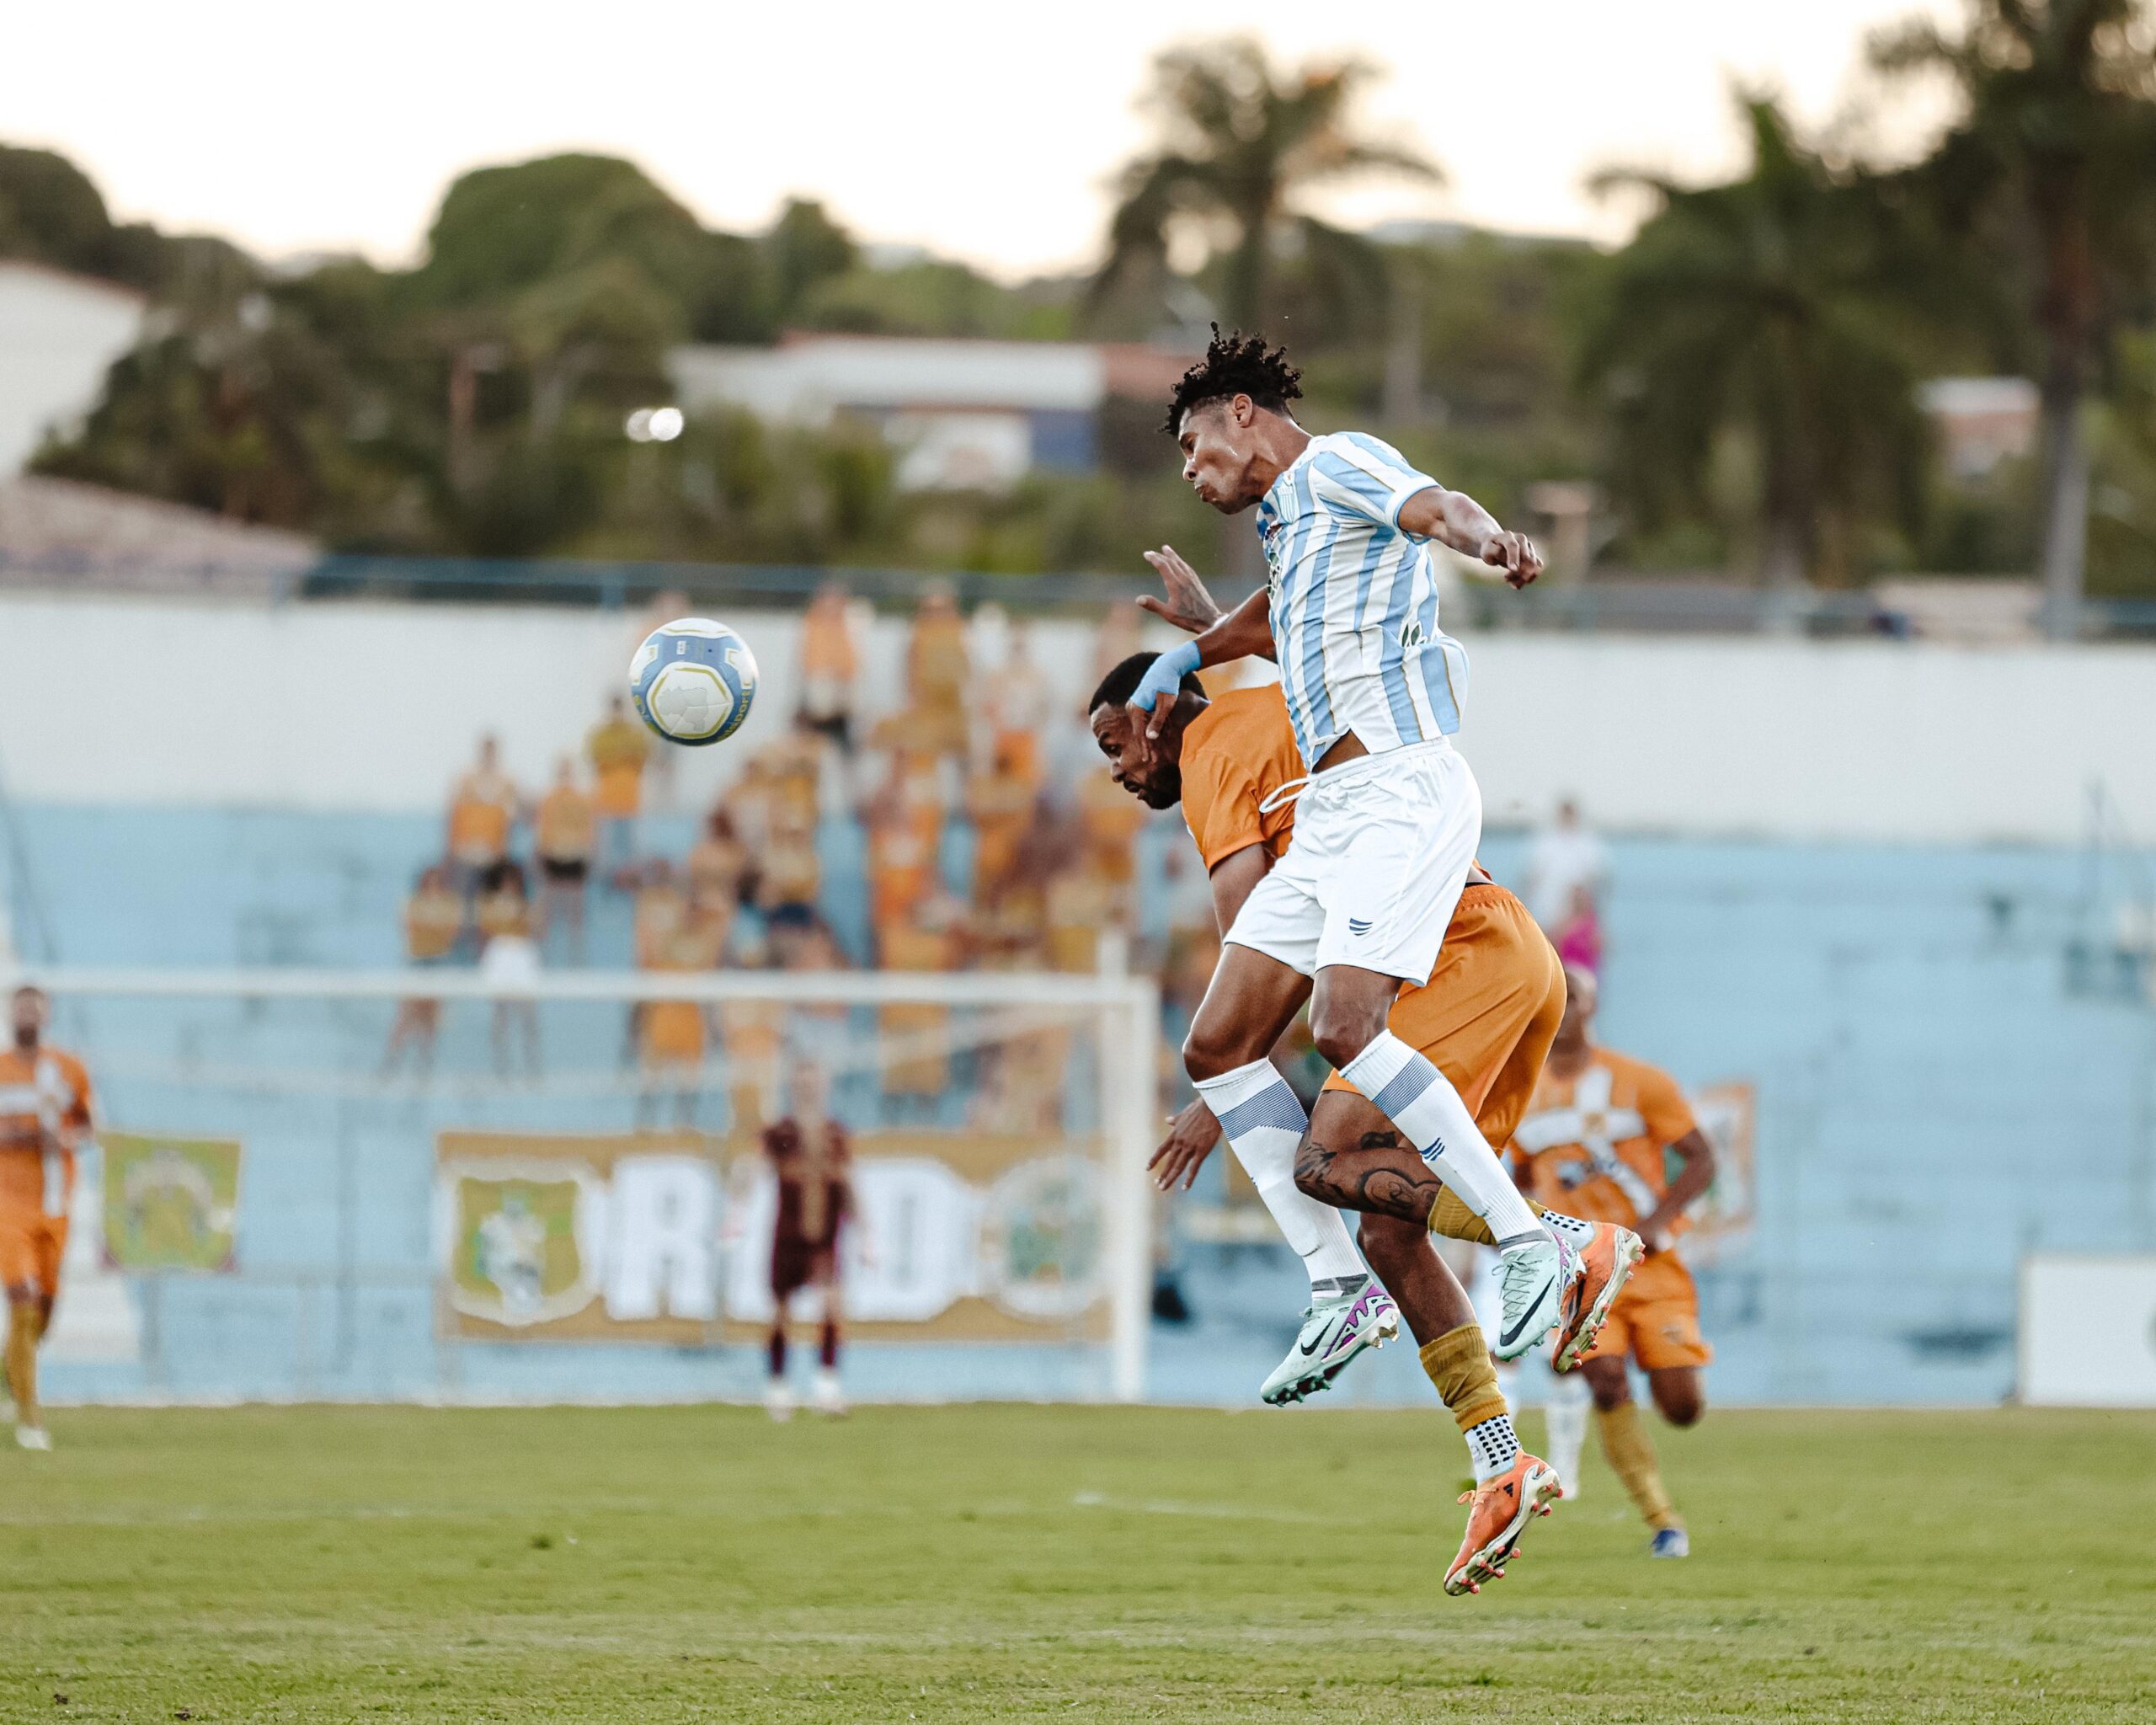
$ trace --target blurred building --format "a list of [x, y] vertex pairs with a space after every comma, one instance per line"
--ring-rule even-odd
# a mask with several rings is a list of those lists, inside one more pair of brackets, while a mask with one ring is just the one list
[[1113, 398], [1165, 399], [1191, 356], [1142, 345], [799, 334], [773, 348], [702, 345], [675, 348], [668, 363], [680, 404], [690, 413], [721, 408], [743, 409], [764, 419], [822, 428], [842, 415], [875, 425], [901, 452], [899, 483], [910, 489], [1002, 489], [1033, 469], [1090, 471], [1100, 460], [1102, 416]]
[[20, 472], [50, 430], [86, 412], [96, 400], [109, 367], [137, 343], [147, 305], [142, 296], [125, 288], [26, 262], [0, 260], [0, 478]]
[[184, 593], [272, 598], [287, 594], [321, 554], [314, 542], [298, 533], [230, 520], [206, 510], [73, 481], [21, 475], [0, 478], [0, 585], [57, 590]]
[[1983, 478], [2004, 460], [2024, 458], [2035, 451], [2041, 407], [2037, 385], [2025, 377], [1943, 377], [1926, 382], [1919, 392], [1919, 403], [1938, 431], [1942, 461], [1952, 476], [1965, 481]]

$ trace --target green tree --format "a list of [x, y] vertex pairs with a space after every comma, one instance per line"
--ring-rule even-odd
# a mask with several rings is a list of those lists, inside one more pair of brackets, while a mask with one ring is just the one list
[[858, 250], [848, 232], [830, 218], [819, 200], [791, 198], [759, 244], [770, 276], [776, 320], [782, 327], [797, 322], [808, 296], [822, 283], [846, 275], [856, 264]]
[[2111, 343], [2129, 307], [2146, 310], [2156, 211], [2156, 28], [2139, 0], [1968, 0], [1966, 23], [1957, 35], [1918, 19], [1874, 38], [1872, 60], [1892, 75], [1946, 75], [1957, 93], [1961, 112], [1912, 177], [1970, 246], [1974, 270], [2013, 290], [2037, 339], [2044, 434], [2044, 524], [2040, 557], [2049, 628], [2057, 634], [2074, 629], [2084, 585], [2089, 505], [2089, 462], [2083, 422], [2083, 400], [2110, 356]]
[[1759, 563], [1769, 581], [1849, 579], [1860, 523], [1881, 512], [1912, 517], [1920, 504], [1925, 437], [1914, 400], [1908, 264], [1894, 243], [1892, 212], [1875, 184], [1833, 168], [1801, 146], [1774, 102], [1748, 97], [1741, 104], [1753, 146], [1750, 171], [1732, 184], [1691, 189], [1649, 174], [1615, 173], [1604, 182], [1646, 188], [1660, 206], [1612, 263], [1601, 302], [1585, 329], [1582, 370], [1612, 414], [1612, 483], [1642, 526], [1702, 515], [1716, 471], [1732, 463], [1748, 473], [1747, 510], [1755, 521]]
[[1382, 262], [1374, 248], [1298, 208], [1299, 196], [1311, 187], [1356, 175], [1387, 172], [1436, 184], [1443, 176], [1419, 153], [1361, 135], [1354, 126], [1356, 99], [1377, 73], [1359, 60], [1276, 70], [1256, 40], [1241, 38], [1168, 51], [1156, 58], [1145, 103], [1160, 131], [1160, 148], [1129, 163], [1119, 175], [1119, 200], [1111, 221], [1107, 259], [1093, 286], [1097, 304], [1134, 277], [1157, 281], [1165, 275], [1171, 234], [1184, 225], [1218, 238], [1219, 302], [1224, 318], [1249, 329], [1275, 312], [1275, 254], [1299, 248], [1321, 284], [1382, 285]]

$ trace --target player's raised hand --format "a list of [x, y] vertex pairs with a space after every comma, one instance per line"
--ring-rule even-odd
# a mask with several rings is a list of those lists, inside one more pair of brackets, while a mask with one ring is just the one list
[[1218, 1121], [1203, 1099], [1194, 1099], [1171, 1120], [1169, 1134], [1149, 1161], [1148, 1167], [1154, 1172], [1157, 1189], [1165, 1192], [1191, 1188], [1200, 1168], [1219, 1141], [1220, 1130]]
[[1223, 613], [1193, 569], [1171, 546], [1163, 545], [1159, 550], [1144, 553], [1145, 558], [1160, 576], [1166, 593], [1165, 599], [1141, 595], [1138, 605], [1186, 632], [1196, 634], [1210, 626]]
[[1532, 540], [1524, 534], [1501, 531], [1488, 537], [1481, 553], [1481, 562], [1503, 571], [1507, 584], [1518, 590], [1534, 582], [1543, 570], [1543, 558]]
[[1135, 710], [1143, 726], [1143, 737], [1148, 745], [1158, 739], [1179, 695], [1182, 679], [1199, 667], [1201, 653], [1196, 642], [1187, 642], [1156, 656], [1129, 698], [1127, 705]]

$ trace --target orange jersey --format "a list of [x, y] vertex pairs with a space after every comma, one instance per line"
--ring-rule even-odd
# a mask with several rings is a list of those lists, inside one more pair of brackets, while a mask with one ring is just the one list
[[1278, 684], [1229, 692], [1214, 701], [1183, 731], [1181, 761], [1183, 814], [1208, 871], [1237, 852], [1261, 843], [1275, 861], [1284, 853], [1292, 836], [1295, 804], [1284, 798], [1267, 810], [1264, 806], [1281, 789], [1305, 776], [1281, 689]]
[[1658, 1069], [1614, 1051], [1594, 1048], [1586, 1069], [1567, 1080], [1546, 1069], [1512, 1141], [1513, 1154], [1525, 1172], [1527, 1188], [1544, 1205], [1584, 1218], [1635, 1226], [1657, 1204], [1668, 1186], [1664, 1150], [1695, 1128], [1695, 1119], [1675, 1080]]
[[602, 722], [587, 737], [586, 752], [595, 772], [595, 810], [601, 818], [614, 819], [634, 816], [638, 811], [642, 774], [651, 747], [648, 737], [637, 724], [627, 718]]
[[586, 860], [593, 850], [596, 813], [591, 798], [578, 788], [558, 785], [541, 801], [535, 820], [535, 847], [539, 857], [558, 861]]
[[88, 1073], [78, 1059], [61, 1050], [44, 1047], [29, 1053], [12, 1047], [0, 1053], [0, 1209], [63, 1216], [74, 1176], [75, 1148], [92, 1130], [93, 1100]]
[[447, 846], [450, 854], [464, 862], [484, 865], [497, 859], [505, 853], [516, 808], [515, 788], [502, 774], [474, 771], [460, 781], [455, 790], [449, 814]]

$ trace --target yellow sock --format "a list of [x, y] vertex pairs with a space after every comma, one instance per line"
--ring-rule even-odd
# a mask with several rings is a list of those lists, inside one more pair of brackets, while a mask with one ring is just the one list
[[[1433, 1204], [1428, 1223], [1428, 1231], [1436, 1235], [1493, 1247], [1498, 1242], [1484, 1219], [1476, 1214], [1449, 1187], [1444, 1187]], [[1530, 1198], [1525, 1200], [1538, 1218], [1545, 1208]]]
[[1463, 1433], [1509, 1411], [1499, 1386], [1481, 1327], [1471, 1323], [1454, 1329], [1423, 1345], [1419, 1351], [1421, 1362], [1448, 1410], [1451, 1412]]
[[36, 1428], [41, 1423], [36, 1397], [35, 1352], [41, 1319], [36, 1308], [27, 1302], [10, 1302], [5, 1351], [5, 1369], [8, 1389], [16, 1404], [18, 1421], [25, 1427]]
[[1596, 1416], [1604, 1453], [1645, 1519], [1657, 1530], [1683, 1526], [1663, 1487], [1656, 1455], [1636, 1405], [1628, 1402], [1613, 1409], [1597, 1409]]

